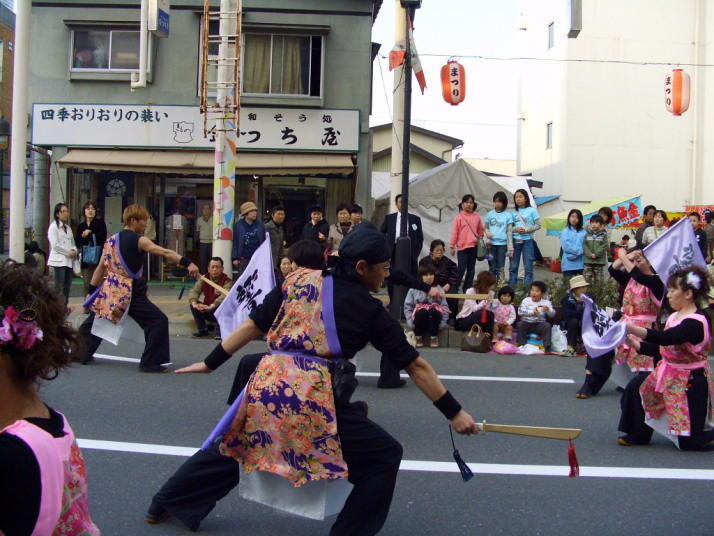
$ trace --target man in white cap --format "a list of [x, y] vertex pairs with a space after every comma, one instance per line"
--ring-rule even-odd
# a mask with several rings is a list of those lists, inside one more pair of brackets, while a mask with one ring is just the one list
[[232, 254], [232, 262], [237, 271], [237, 277], [240, 276], [247, 266], [253, 254], [264, 240], [266, 231], [262, 222], [258, 220], [258, 213], [257, 206], [252, 202], [248, 201], [240, 205], [240, 219], [236, 220], [234, 227]]

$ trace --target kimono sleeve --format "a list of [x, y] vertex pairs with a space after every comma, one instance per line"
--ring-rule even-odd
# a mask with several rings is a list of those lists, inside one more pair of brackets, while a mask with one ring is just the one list
[[404, 331], [401, 326], [384, 308], [380, 306], [372, 317], [369, 335], [369, 340], [375, 348], [383, 353], [386, 358], [401, 370], [407, 366], [419, 356], [418, 352], [407, 342]]

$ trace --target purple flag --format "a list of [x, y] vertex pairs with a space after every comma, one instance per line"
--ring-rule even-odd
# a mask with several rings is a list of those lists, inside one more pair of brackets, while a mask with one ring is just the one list
[[666, 285], [667, 279], [676, 271], [696, 264], [706, 270], [706, 264], [699, 247], [691, 224], [688, 218], [683, 218], [668, 229], [659, 237], [644, 249], [644, 254], [657, 274]]
[[591, 357], [599, 357], [613, 350], [625, 340], [626, 334], [626, 326], [624, 322], [616, 322], [608, 315], [606, 311], [597, 306], [587, 295], [583, 295], [580, 299], [584, 301], [584, 310], [582, 324], [582, 339], [588, 355]]

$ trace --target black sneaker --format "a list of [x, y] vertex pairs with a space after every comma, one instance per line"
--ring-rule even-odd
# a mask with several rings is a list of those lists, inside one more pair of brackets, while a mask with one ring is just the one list
[[192, 338], [203, 338], [207, 336], [209, 332], [206, 330], [204, 331], [199, 331], [192, 334]]

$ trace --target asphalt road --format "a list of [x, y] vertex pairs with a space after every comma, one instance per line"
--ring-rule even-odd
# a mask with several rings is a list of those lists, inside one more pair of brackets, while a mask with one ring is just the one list
[[[582, 401], [573, 397], [583, 379], [583, 358], [500, 356], [434, 350], [423, 353], [441, 375], [561, 379], [572, 383], [445, 379], [446, 386], [476, 419], [497, 423], [583, 428], [584, 432], [576, 444], [583, 477], [567, 478], [567, 442], [498, 434], [456, 439], [463, 458], [473, 465], [476, 476], [466, 484], [455, 471], [446, 421], [412, 383], [400, 390], [377, 390], [375, 376], [362, 377], [355, 398], [368, 401], [371, 417], [403, 443], [405, 461], [450, 462], [446, 465], [420, 464], [418, 470], [400, 470], [390, 515], [381, 535], [622, 535], [665, 534], [714, 535], [714, 510], [710, 504], [714, 489], [714, 452], [691, 453], [678, 451], [668, 440], [656, 436], [649, 447], [621, 447], [615, 443], [620, 397], [609, 382], [599, 397]], [[75, 366], [42, 389], [45, 401], [66, 414], [79, 439], [197, 448], [226, 409], [225, 402], [239, 356], [209, 375], [140, 374], [135, 363], [100, 359], [87, 366]], [[184, 526], [172, 521], [154, 527], [144, 523], [143, 516], [153, 494], [184, 460], [181, 456], [83, 448], [88, 467], [92, 517], [105, 535], [186, 535]], [[240, 534], [305, 536], [328, 533], [330, 524], [291, 516], [242, 500], [235, 489], [204, 521], [200, 532], [212, 536]], [[216, 342], [212, 341], [171, 338], [173, 368], [202, 359]], [[98, 353], [131, 358], [139, 357], [142, 347], [130, 345], [116, 347], [103, 343]], [[361, 372], [378, 371], [378, 354], [371, 349], [357, 356]], [[257, 342], [247, 346], [245, 353], [265, 348]], [[661, 472], [661, 468], [685, 470]], [[598, 472], [607, 476], [586, 476]]]

